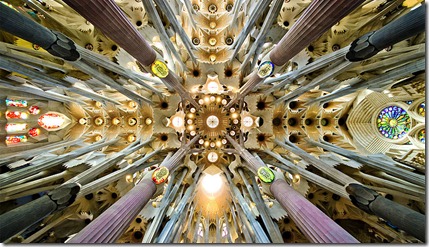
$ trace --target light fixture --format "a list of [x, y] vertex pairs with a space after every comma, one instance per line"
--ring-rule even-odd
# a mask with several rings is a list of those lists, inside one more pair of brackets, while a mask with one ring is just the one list
[[206, 121], [207, 126], [211, 128], [216, 128], [219, 124], [219, 120], [217, 116], [212, 115], [208, 117]]
[[208, 161], [213, 163], [216, 162], [218, 159], [218, 154], [215, 152], [210, 152], [209, 154], [208, 152], [207, 159], [210, 160]]
[[148, 117], [148, 119], [147, 117], [145, 121], [146, 125], [151, 125], [152, 123], [152, 119]]
[[184, 125], [184, 121], [183, 118], [179, 117], [174, 117], [172, 120], [172, 125], [177, 128], [179, 128], [183, 126]]
[[252, 117], [248, 116], [247, 116], [243, 118], [242, 122], [243, 126], [247, 127], [251, 127], [253, 125], [253, 121]]

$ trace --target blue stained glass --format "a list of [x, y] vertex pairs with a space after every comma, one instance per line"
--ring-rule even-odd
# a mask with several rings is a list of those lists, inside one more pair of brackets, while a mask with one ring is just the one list
[[390, 106], [383, 109], [379, 114], [377, 120], [377, 127], [382, 136], [391, 139], [400, 139], [405, 136], [411, 127], [411, 120], [407, 112], [403, 108], [396, 106]]

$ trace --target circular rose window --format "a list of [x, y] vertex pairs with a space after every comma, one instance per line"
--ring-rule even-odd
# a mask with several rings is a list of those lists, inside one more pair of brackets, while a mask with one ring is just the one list
[[405, 136], [410, 129], [411, 125], [411, 120], [407, 112], [402, 108], [398, 106], [388, 106], [381, 111], [378, 116], [377, 121], [377, 127], [379, 132], [386, 138], [392, 139], [397, 140], [395, 139], [400, 139]]

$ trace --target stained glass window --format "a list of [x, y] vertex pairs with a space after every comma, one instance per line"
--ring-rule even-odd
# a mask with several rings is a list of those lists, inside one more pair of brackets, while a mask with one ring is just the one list
[[417, 136], [419, 141], [423, 143], [425, 143], [425, 129], [423, 129], [419, 131]]
[[14, 133], [26, 130], [27, 128], [27, 124], [25, 123], [9, 123], [5, 125], [5, 129], [7, 133]]
[[40, 108], [37, 106], [30, 106], [29, 109], [30, 114], [35, 115], [39, 114], [40, 112]]
[[26, 112], [16, 111], [9, 111], [9, 110], [5, 112], [5, 115], [6, 119], [26, 119], [28, 118], [28, 114]]
[[424, 102], [420, 104], [417, 109], [419, 115], [423, 117], [425, 117], [425, 102]]
[[40, 135], [41, 131], [39, 128], [31, 128], [28, 132], [28, 133], [31, 137], [35, 137]]
[[26, 135], [19, 135], [15, 136], [6, 136], [6, 137], [5, 141], [7, 145], [20, 143], [23, 142], [27, 142], [27, 138]]
[[60, 127], [65, 121], [65, 120], [63, 117], [58, 114], [52, 113], [47, 113], [43, 115], [38, 119], [38, 124], [42, 127], [49, 130], [50, 129], [55, 129]]
[[380, 133], [385, 137], [391, 139], [399, 139], [405, 136], [410, 129], [411, 125], [411, 120], [407, 112], [403, 108], [396, 106], [390, 106], [385, 108], [379, 113], [377, 121], [377, 126]]
[[4, 101], [6, 102], [6, 106], [13, 107], [27, 107], [27, 102], [26, 100], [14, 99], [10, 99], [8, 98]]

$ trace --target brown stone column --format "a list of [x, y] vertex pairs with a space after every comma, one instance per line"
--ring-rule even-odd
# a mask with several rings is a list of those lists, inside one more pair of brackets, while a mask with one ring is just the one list
[[[123, 12], [113, 0], [93, 0], [89, 1], [71, 0], [65, 0], [64, 2], [66, 3], [99, 29], [107, 36], [117, 43], [121, 47], [125, 50], [144, 66], [150, 66], [156, 60], [157, 56], [156, 52], [137, 30]], [[169, 72], [166, 78], [161, 78], [163, 83], [176, 90], [182, 98], [187, 100], [198, 109], [199, 106], [179, 81], [172, 71]]]
[[273, 63], [278, 66], [282, 66], [312, 42], [319, 37], [330, 28], [362, 3], [365, 1], [363, 0], [356, 0], [352, 1], [346, 0], [313, 0], [304, 12], [296, 22], [270, 53], [270, 58]]
[[145, 178], [125, 195], [116, 202], [98, 217], [71, 239], [68, 243], [114, 243], [126, 230], [129, 226], [131, 222], [152, 197], [156, 191], [156, 186], [149, 176], [148, 178]]
[[145, 66], [151, 65], [156, 60], [156, 53], [150, 45], [131, 23], [122, 11], [113, 0], [93, 0], [89, 1], [69, 0], [63, 1], [66, 3], [99, 29], [106, 35], [113, 40]]
[[282, 179], [277, 179], [271, 184], [270, 189], [274, 196], [288, 213], [288, 214], [298, 227], [308, 239], [310, 242], [317, 243], [359, 243], [355, 238], [342, 228], [299, 193], [292, 188]]

